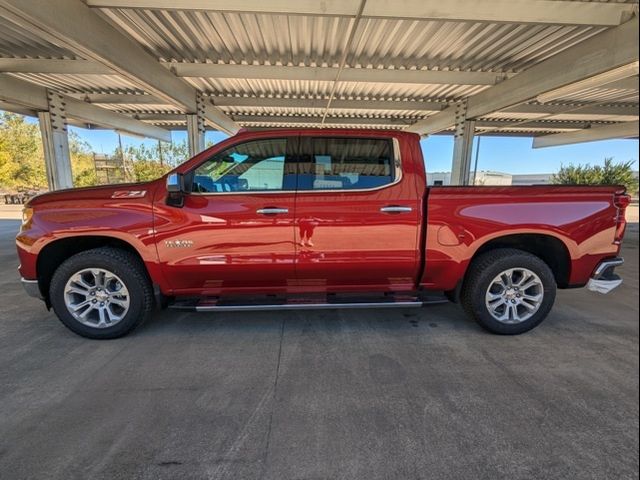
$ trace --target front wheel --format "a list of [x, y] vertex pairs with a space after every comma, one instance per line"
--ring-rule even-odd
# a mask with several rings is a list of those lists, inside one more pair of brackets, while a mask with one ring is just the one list
[[136, 256], [129, 252], [117, 248], [103, 247], [82, 252], [74, 255], [62, 263], [54, 273], [50, 286], [50, 300], [56, 314], [65, 326], [74, 332], [84, 337], [98, 339], [109, 339], [123, 336], [141, 324], [151, 313], [153, 305], [153, 292], [143, 264]]
[[515, 249], [496, 249], [483, 254], [472, 262], [464, 283], [461, 299], [464, 308], [482, 327], [494, 333], [508, 335], [520, 334], [532, 329], [543, 321], [549, 313], [555, 300], [557, 287], [553, 273], [547, 264], [538, 257], [527, 252]]

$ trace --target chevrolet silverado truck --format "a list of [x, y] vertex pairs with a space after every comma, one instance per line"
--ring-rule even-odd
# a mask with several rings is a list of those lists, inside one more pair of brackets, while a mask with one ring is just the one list
[[22, 281], [28, 293], [42, 299], [71, 331], [86, 337], [103, 339], [123, 336], [151, 316], [154, 306], [210, 311], [313, 308], [369, 308], [421, 306], [438, 298], [460, 302], [468, 314], [487, 330], [500, 334], [520, 334], [538, 325], [550, 312], [558, 289], [585, 287], [605, 294], [623, 281], [613, 270], [624, 261], [618, 256], [625, 229], [625, 210], [630, 200], [622, 186], [428, 187], [419, 135], [398, 131], [307, 129], [242, 132], [200, 153], [155, 182], [56, 191], [38, 196], [26, 204], [17, 243]]

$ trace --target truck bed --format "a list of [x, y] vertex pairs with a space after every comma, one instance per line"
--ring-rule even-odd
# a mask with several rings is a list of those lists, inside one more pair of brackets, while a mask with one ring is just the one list
[[582, 286], [586, 283], [598, 262], [605, 256], [616, 257], [621, 246], [615, 240], [618, 227], [618, 209], [615, 204], [616, 195], [624, 194], [624, 186], [552, 186], [542, 185], [516, 187], [490, 186], [455, 186], [429, 187], [426, 192], [426, 229], [425, 268], [421, 283], [424, 288], [455, 289], [472, 258], [491, 241], [498, 238], [508, 246], [508, 236], [521, 239], [525, 235], [543, 251], [551, 244], [561, 245], [565, 249], [569, 266], [566, 278], [558, 278], [560, 287]]

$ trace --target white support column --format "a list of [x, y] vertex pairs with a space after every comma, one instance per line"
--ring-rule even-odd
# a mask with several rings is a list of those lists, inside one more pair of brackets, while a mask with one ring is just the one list
[[196, 93], [196, 114], [186, 114], [188, 139], [189, 156], [192, 157], [204, 150], [205, 146], [205, 106], [204, 99], [201, 93]]
[[48, 111], [38, 113], [39, 122], [43, 143], [43, 147], [49, 190], [55, 190], [73, 187], [73, 181], [68, 140], [66, 111], [64, 99], [61, 95], [47, 90]]
[[467, 120], [466, 116], [467, 110], [466, 100], [456, 104], [456, 118], [454, 138], [454, 145], [452, 166], [451, 185], [468, 185], [470, 180], [471, 160], [475, 127], [475, 121]]

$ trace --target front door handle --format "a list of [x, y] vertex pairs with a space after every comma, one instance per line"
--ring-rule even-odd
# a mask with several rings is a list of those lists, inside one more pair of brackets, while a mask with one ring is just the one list
[[389, 206], [382, 207], [380, 208], [380, 212], [385, 213], [407, 213], [412, 212], [412, 207], [395, 205], [387, 205]]
[[256, 210], [256, 213], [263, 215], [269, 215], [286, 214], [289, 212], [288, 208], [270, 207], [267, 207]]

